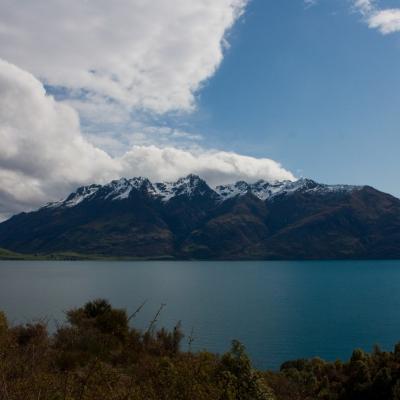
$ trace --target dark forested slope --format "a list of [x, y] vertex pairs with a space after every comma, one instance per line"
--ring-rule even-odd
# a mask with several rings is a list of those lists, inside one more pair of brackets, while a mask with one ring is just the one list
[[145, 178], [122, 179], [103, 186], [95, 185], [80, 188], [62, 201], [50, 204], [34, 212], [19, 214], [0, 224], [0, 247], [20, 253], [45, 254], [66, 252], [111, 257], [205, 259], [323, 259], [358, 258], [400, 258], [400, 200], [367, 186], [323, 185], [308, 179], [271, 183], [260, 181], [253, 184], [241, 182], [212, 189], [199, 177], [190, 175], [173, 183], [152, 183]]

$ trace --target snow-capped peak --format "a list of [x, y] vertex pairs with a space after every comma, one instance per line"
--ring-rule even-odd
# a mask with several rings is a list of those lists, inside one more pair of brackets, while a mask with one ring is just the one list
[[45, 208], [66, 207], [73, 207], [81, 203], [86, 200], [93, 199], [102, 199], [111, 201], [124, 200], [129, 198], [132, 192], [140, 191], [144, 195], [166, 202], [174, 197], [181, 196], [191, 196], [195, 193], [204, 194], [206, 188], [212, 191], [201, 178], [192, 174], [179, 179], [175, 182], [169, 182], [151, 183], [149, 179], [141, 177], [135, 177], [130, 179], [122, 178], [110, 182], [104, 185], [93, 185], [81, 187], [69, 195], [66, 199], [46, 205]]
[[105, 199], [120, 200], [127, 199], [133, 189], [139, 190], [142, 189], [146, 190], [150, 186], [152, 186], [151, 182], [146, 178], [140, 177], [136, 177], [131, 179], [122, 178], [118, 180], [115, 180], [103, 186], [103, 188], [109, 193], [105, 195]]
[[250, 185], [243, 181], [238, 181], [238, 182], [231, 184], [224, 185], [220, 185], [215, 188], [215, 190], [222, 200], [224, 200], [238, 196], [244, 195], [250, 191]]
[[[200, 177], [196, 175], [191, 174], [185, 177], [180, 178], [175, 182], [167, 182], [155, 183], [154, 186], [156, 190], [155, 195], [165, 202], [170, 200], [171, 198], [179, 196], [186, 196], [191, 197], [194, 193], [198, 192], [203, 195], [207, 184]], [[210, 188], [207, 189], [211, 190]]]
[[342, 192], [355, 190], [360, 187], [348, 185], [330, 185], [320, 184], [310, 179], [302, 178], [295, 181], [281, 181], [269, 182], [261, 180], [251, 184], [241, 181], [228, 185], [223, 185], [217, 186], [215, 190], [220, 196], [222, 201], [238, 196], [242, 196], [248, 193], [250, 193], [264, 201], [270, 200], [279, 195], [289, 195], [298, 192], [317, 192], [322, 194], [332, 192]]
[[101, 185], [97, 185], [93, 184], [94, 185], [80, 187], [74, 192], [69, 195], [66, 199], [56, 202], [50, 203], [45, 206], [47, 208], [54, 208], [59, 206], [72, 207], [76, 206], [83, 201], [93, 196], [101, 187]]
[[264, 201], [270, 198], [275, 194], [280, 192], [290, 181], [283, 181], [269, 182], [262, 180], [257, 181], [257, 182], [250, 184], [243, 181], [240, 181], [233, 184], [225, 185], [221, 185], [216, 187], [216, 191], [220, 196], [223, 201], [233, 197], [240, 196], [250, 193]]
[[263, 201], [269, 201], [273, 199], [277, 196], [283, 196], [301, 192], [302, 193], [312, 192], [322, 194], [333, 192], [343, 192], [356, 190], [361, 187], [346, 185], [328, 185], [320, 184], [312, 180], [303, 178], [295, 181], [282, 181], [268, 182], [264, 180], [260, 180], [254, 183], [248, 183], [244, 181], [239, 181], [233, 184], [219, 185], [213, 190], [199, 176], [191, 174], [174, 182], [164, 182], [152, 183], [149, 179], [141, 177], [137, 177], [129, 179], [123, 178], [116, 180], [104, 185], [93, 185], [81, 187], [71, 194], [64, 200], [57, 202], [48, 204], [45, 208], [66, 207], [74, 207], [83, 202], [95, 199], [114, 201], [126, 200], [139, 193], [150, 198], [164, 202], [168, 202], [173, 198], [181, 196], [190, 197], [196, 195], [202, 196], [208, 194], [214, 198], [217, 202], [222, 202], [235, 197], [251, 194]]

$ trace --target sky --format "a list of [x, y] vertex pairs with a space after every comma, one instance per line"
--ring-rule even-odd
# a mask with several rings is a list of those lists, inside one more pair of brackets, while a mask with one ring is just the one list
[[325, 183], [367, 184], [400, 197], [398, 150], [400, 146], [400, 0], [114, 0], [0, 0], [0, 220], [20, 211], [27, 211], [66, 196], [79, 185], [102, 183], [122, 177], [145, 176], [155, 181], [172, 180], [190, 173], [200, 174], [212, 186], [242, 179], [252, 182], [261, 179], [272, 181], [307, 177]]

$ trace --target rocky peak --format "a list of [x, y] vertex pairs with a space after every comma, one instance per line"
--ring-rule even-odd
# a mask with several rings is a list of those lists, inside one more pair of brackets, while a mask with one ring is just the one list
[[216, 201], [222, 202], [232, 198], [250, 193], [263, 201], [268, 201], [278, 196], [290, 195], [296, 193], [316, 192], [322, 195], [327, 193], [336, 192], [343, 192], [355, 190], [361, 187], [345, 185], [328, 185], [320, 184], [310, 179], [301, 178], [295, 181], [280, 181], [270, 182], [263, 180], [259, 180], [254, 183], [248, 183], [244, 181], [240, 181], [230, 184], [217, 186], [214, 190], [209, 187], [205, 181], [196, 175], [192, 174], [187, 176], [180, 178], [174, 182], [164, 182], [152, 183], [149, 179], [142, 177], [135, 177], [130, 179], [124, 178], [112, 181], [104, 185], [91, 185], [81, 187], [71, 194], [64, 200], [47, 205], [46, 207], [73, 207], [85, 201], [89, 201], [93, 199], [101, 199], [109, 201], [116, 201], [125, 200], [139, 191], [142, 194], [151, 198], [167, 202], [176, 197], [185, 196], [189, 198], [208, 195]]

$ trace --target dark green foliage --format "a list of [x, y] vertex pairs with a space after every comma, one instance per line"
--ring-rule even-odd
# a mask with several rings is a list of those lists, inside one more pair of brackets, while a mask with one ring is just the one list
[[263, 380], [260, 374], [252, 369], [250, 360], [246, 353], [243, 345], [237, 341], [233, 341], [231, 351], [222, 356], [221, 363], [220, 378], [224, 388], [224, 393], [222, 398], [228, 400], [238, 398], [242, 400], [265, 400], [274, 398], [271, 391]]
[[48, 335], [46, 325], [42, 322], [10, 327], [4, 314], [0, 312], [0, 400], [224, 400], [400, 400], [400, 342], [391, 353], [375, 347], [372, 354], [356, 349], [348, 362], [326, 362], [318, 358], [290, 361], [283, 364], [279, 372], [262, 372], [254, 370], [242, 344], [233, 340], [231, 351], [220, 356], [206, 352], [193, 353], [181, 351], [180, 346], [183, 336], [179, 323], [172, 331], [155, 328], [158, 312], [149, 328], [144, 332], [129, 326], [129, 319], [125, 310], [113, 308], [107, 301], [99, 299], [67, 312], [67, 325], [58, 328], [54, 335]]
[[88, 303], [82, 307], [67, 312], [67, 325], [58, 328], [53, 336], [49, 336], [45, 325], [41, 323], [22, 325], [10, 328], [4, 315], [0, 312], [0, 399], [13, 400], [161, 400], [268, 400], [274, 398], [261, 375], [253, 370], [243, 348], [238, 342], [234, 342], [231, 351], [221, 357], [208, 353], [186, 353], [179, 350], [183, 335], [179, 324], [171, 331], [155, 328], [156, 315], [150, 328], [145, 332], [129, 327], [126, 310], [112, 308], [107, 301], [99, 299]]
[[275, 391], [278, 399], [319, 400], [393, 400], [400, 399], [400, 362], [399, 353], [400, 345], [396, 345], [394, 352], [385, 352], [376, 347], [371, 354], [358, 349], [354, 351], [349, 362], [343, 363], [339, 361], [328, 363], [318, 359], [293, 361], [283, 364], [279, 373], [265, 373], [268, 382]]

